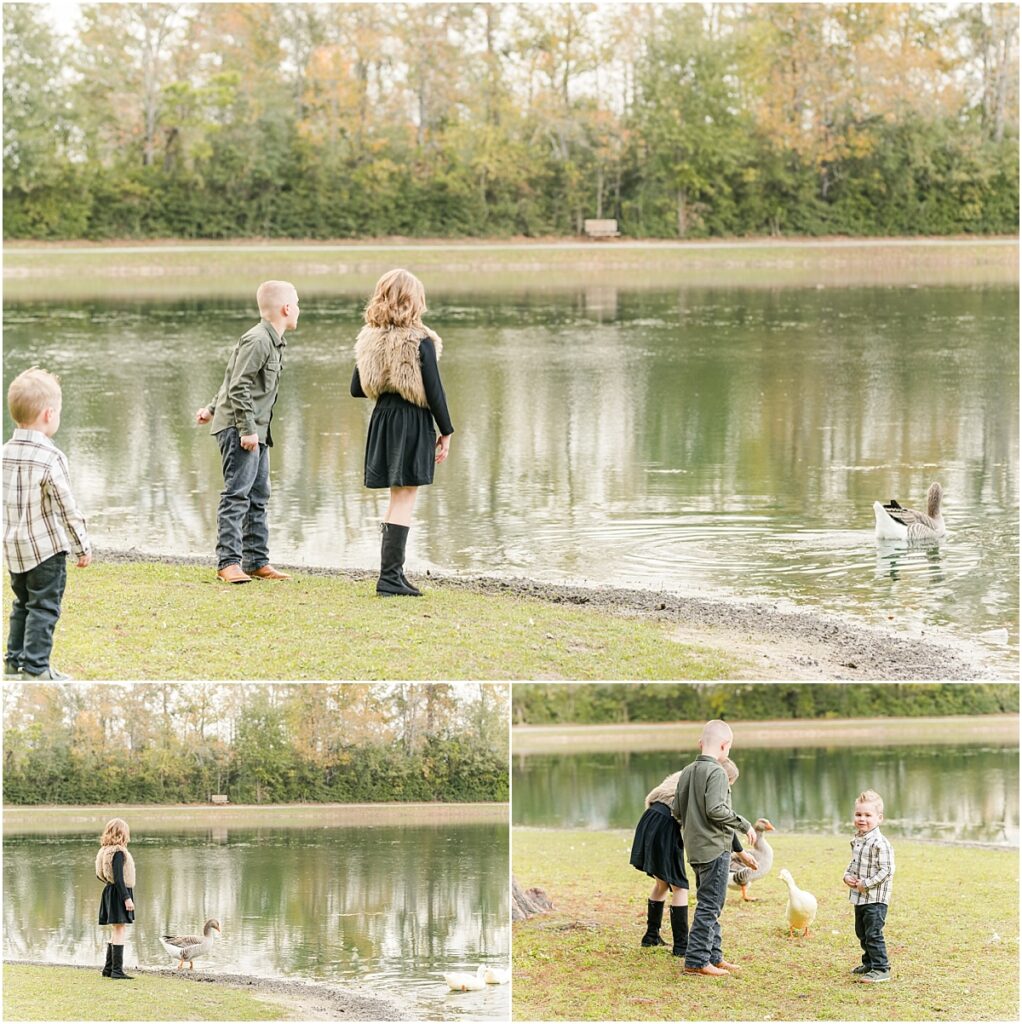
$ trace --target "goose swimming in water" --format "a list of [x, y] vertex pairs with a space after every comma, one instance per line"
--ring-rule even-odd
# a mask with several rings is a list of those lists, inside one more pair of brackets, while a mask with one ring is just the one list
[[876, 522], [875, 532], [878, 539], [917, 542], [934, 541], [944, 537], [946, 530], [941, 510], [943, 492], [940, 484], [935, 482], [930, 485], [927, 494], [927, 512], [923, 513], [914, 509], [902, 507], [894, 498], [885, 506], [876, 500], [873, 505]]

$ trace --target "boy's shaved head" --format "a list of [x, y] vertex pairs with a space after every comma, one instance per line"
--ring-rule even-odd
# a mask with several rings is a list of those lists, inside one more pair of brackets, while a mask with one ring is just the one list
[[732, 729], [723, 720], [711, 720], [704, 726], [700, 742], [702, 747], [710, 747], [725, 743], [730, 743], [733, 739]]
[[286, 281], [270, 280], [262, 283], [257, 290], [257, 302], [260, 314], [266, 318], [277, 316], [284, 305], [293, 304], [297, 299], [297, 292], [294, 285]]

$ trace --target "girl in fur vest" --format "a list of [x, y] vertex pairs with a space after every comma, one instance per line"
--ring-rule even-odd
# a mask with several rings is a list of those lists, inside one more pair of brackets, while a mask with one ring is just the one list
[[[687, 950], [689, 889], [684, 860], [684, 849], [679, 821], [673, 816], [673, 807], [681, 770], [668, 776], [646, 796], [646, 809], [636, 826], [630, 858], [631, 865], [654, 878], [654, 885], [647, 902], [647, 928], [640, 944], [645, 947], [666, 945], [660, 934], [664, 905], [669, 892], [671, 896], [670, 918], [673, 942], [672, 955], [684, 958]], [[737, 835], [733, 835], [732, 848], [748, 866], [756, 867], [756, 860], [743, 850]], [[739, 774], [738, 768], [729, 757], [720, 761], [728, 776], [729, 785], [733, 785]]]
[[100, 848], [96, 858], [96, 874], [99, 880], [106, 883], [101, 898], [99, 913], [99, 925], [112, 925], [112, 936], [106, 951], [106, 961], [101, 975], [118, 980], [133, 980], [123, 972], [123, 955], [126, 925], [134, 923], [133, 887], [135, 883], [135, 870], [133, 858], [127, 849], [130, 838], [130, 829], [124, 820], [116, 818], [108, 822], [100, 840]]
[[427, 308], [423, 284], [407, 270], [395, 269], [380, 277], [364, 314], [365, 323], [355, 344], [356, 365], [350, 387], [352, 397], [367, 397], [376, 400], [369, 425], [365, 457], [365, 487], [390, 489], [389, 502], [381, 530], [381, 569], [376, 589], [379, 595], [421, 596], [421, 592], [408, 581], [403, 572], [406, 545], [418, 488], [432, 483], [435, 465], [446, 460], [453, 431], [437, 363], [442, 351], [442, 339], [420, 321]]

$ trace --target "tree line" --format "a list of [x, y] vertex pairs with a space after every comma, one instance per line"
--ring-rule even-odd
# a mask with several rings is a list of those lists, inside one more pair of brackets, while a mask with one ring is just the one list
[[749, 721], [756, 720], [840, 718], [904, 716], [909, 717], [1019, 713], [1019, 687], [1014, 684], [866, 684], [844, 685], [820, 684], [591, 684], [570, 686], [534, 683], [513, 686], [512, 707], [513, 720], [519, 724], [598, 723], [701, 721], [717, 718]]
[[85, 5], [73, 36], [57, 35], [41, 4], [4, 4], [4, 233], [6, 238], [293, 237], [577, 235], [586, 217], [613, 217], [630, 237], [692, 238], [731, 235], [896, 235], [1015, 232], [1018, 224], [1018, 8], [1011, 4], [395, 4], [106, 4]]
[[491, 684], [161, 684], [119, 685], [5, 685], [3, 798], [6, 804], [183, 803], [206, 802], [212, 794], [226, 794], [233, 803], [471, 801], [508, 800], [507, 686]]

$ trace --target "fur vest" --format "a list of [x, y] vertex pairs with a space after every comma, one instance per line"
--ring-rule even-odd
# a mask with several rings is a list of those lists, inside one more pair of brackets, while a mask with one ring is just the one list
[[135, 884], [135, 868], [132, 856], [125, 846], [117, 844], [100, 847], [96, 860], [96, 874], [100, 881], [110, 884], [114, 884], [113, 864], [113, 857], [119, 851], [124, 854], [124, 862], [123, 869], [124, 883], [127, 888], [132, 888]]
[[670, 775], [647, 795], [644, 807], [649, 808], [654, 802], [661, 802], [673, 808], [674, 801], [681, 770]]
[[442, 351], [442, 341], [435, 332], [421, 324], [405, 327], [378, 328], [367, 325], [360, 330], [355, 346], [355, 357], [362, 389], [368, 397], [375, 400], [384, 392], [395, 392], [409, 402], [420, 407], [429, 408], [423, 384], [418, 344], [425, 336], [432, 340], [438, 360]]

